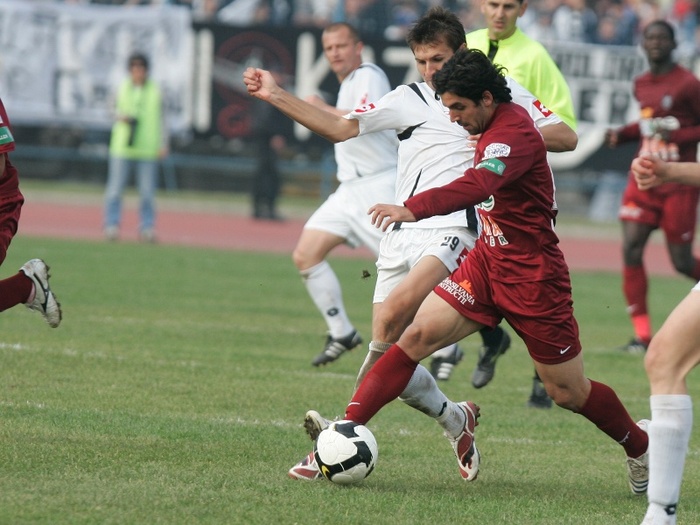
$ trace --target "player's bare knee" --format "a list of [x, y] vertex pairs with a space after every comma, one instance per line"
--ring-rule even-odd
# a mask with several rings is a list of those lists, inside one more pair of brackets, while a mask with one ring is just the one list
[[546, 391], [556, 405], [567, 410], [578, 412], [582, 407], [585, 402], [585, 399], [581, 399], [581, 396], [576, 393], [573, 389], [560, 387], [552, 385], [545, 385]]

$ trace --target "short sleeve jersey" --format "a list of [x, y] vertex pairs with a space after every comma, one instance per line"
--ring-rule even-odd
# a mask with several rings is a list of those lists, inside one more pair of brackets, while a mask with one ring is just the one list
[[[398, 87], [378, 101], [355, 110], [345, 117], [359, 120], [360, 136], [388, 129], [394, 130], [399, 139], [398, 168], [395, 204], [401, 204], [407, 199], [426, 190], [444, 185], [460, 177], [473, 165], [474, 149], [468, 142], [469, 133], [456, 123], [451, 122], [448, 110], [436, 96], [435, 92], [425, 83]], [[539, 127], [562, 122], [557, 116], [543, 107], [536, 98], [511, 78], [506, 77], [514, 100], [523, 107]], [[403, 228], [437, 228], [463, 226], [477, 227], [467, 222], [469, 213], [462, 208], [448, 215], [430, 217], [416, 223], [404, 223]]]
[[525, 111], [514, 103], [501, 103], [497, 108], [491, 123], [477, 144], [474, 167], [466, 171], [463, 176], [447, 185], [416, 196], [407, 201], [406, 205], [418, 219], [476, 205], [479, 219], [479, 238], [472, 253], [488, 262], [486, 270], [492, 280], [509, 283], [529, 282], [552, 279], [568, 274], [568, 268], [558, 245], [558, 238], [553, 228], [557, 210], [553, 177], [543, 140]]
[[0, 154], [10, 152], [15, 149], [15, 142], [10, 127], [9, 119], [2, 101], [0, 101]]
[[[556, 64], [542, 44], [529, 37], [518, 28], [510, 37], [498, 42], [498, 49], [492, 61], [506, 68], [506, 74], [512, 77], [539, 99], [573, 129], [576, 130], [576, 120], [571, 93], [564, 77]], [[467, 47], [477, 49], [488, 55], [490, 42], [487, 29], [481, 29], [466, 34]]]
[[[337, 177], [340, 182], [350, 181], [359, 178], [387, 174], [395, 175], [397, 167], [397, 153], [398, 141], [395, 134], [390, 131], [384, 131], [375, 134], [370, 137], [357, 137], [335, 145], [335, 156], [337, 167]], [[336, 108], [343, 110], [348, 110], [362, 106], [370, 102], [378, 100], [391, 90], [387, 75], [378, 66], [368, 63], [364, 63], [345, 78], [341, 84], [337, 99]]]

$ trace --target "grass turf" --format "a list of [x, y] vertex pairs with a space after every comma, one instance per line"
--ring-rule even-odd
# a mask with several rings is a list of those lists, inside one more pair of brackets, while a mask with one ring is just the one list
[[[78, 242], [20, 237], [13, 244], [0, 276], [9, 276], [29, 257], [44, 257], [52, 267], [52, 284], [64, 307], [64, 323], [53, 331], [37, 315], [19, 307], [0, 314], [0, 524], [182, 524], [353, 523], [409, 524], [460, 522], [470, 524], [639, 524], [646, 508], [646, 499], [632, 496], [627, 486], [623, 451], [581, 417], [557, 408], [544, 412], [525, 408], [533, 367], [519, 338], [499, 363], [493, 384], [476, 392], [469, 384], [479, 338], [465, 339], [466, 358], [443, 388], [452, 400], [472, 399], [481, 405], [483, 416], [476, 435], [484, 458], [478, 481], [467, 485], [459, 478], [450, 446], [434, 422], [397, 402], [385, 407], [370, 423], [381, 450], [376, 471], [360, 485], [343, 488], [327, 482], [304, 483], [288, 479], [285, 471], [312, 447], [300, 426], [304, 412], [313, 407], [328, 417], [342, 414], [365, 352], [360, 348], [325, 368], [315, 369], [309, 363], [324, 343], [324, 326], [288, 257], [122, 243]], [[585, 351], [587, 375], [614, 387], [634, 418], [648, 417], [648, 389], [641, 358], [614, 350], [631, 336], [617, 274], [589, 273], [573, 275], [575, 307]], [[374, 280], [361, 278], [364, 268], [374, 274], [372, 262], [360, 260], [332, 260], [343, 285], [349, 314], [367, 340], [370, 334], [370, 304]], [[679, 514], [679, 524], [700, 523], [700, 435], [696, 432], [691, 442]], [[683, 278], [654, 278], [651, 285], [652, 313], [658, 324], [692, 285]], [[692, 373], [691, 394], [698, 376]]]

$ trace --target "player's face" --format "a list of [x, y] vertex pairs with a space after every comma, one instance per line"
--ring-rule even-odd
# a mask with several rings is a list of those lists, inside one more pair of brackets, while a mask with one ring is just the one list
[[445, 92], [440, 97], [444, 106], [448, 108], [451, 121], [456, 123], [461, 126], [471, 135], [477, 135], [484, 132], [493, 114], [494, 109], [492, 95], [488, 92], [484, 92], [484, 97], [480, 100], [478, 104], [468, 98], [464, 98], [450, 92]]
[[488, 28], [489, 38], [493, 40], [501, 40], [510, 37], [515, 31], [517, 23], [517, 19], [524, 14], [527, 8], [527, 1], [523, 0], [522, 3], [517, 0], [482, 0], [481, 10]]
[[445, 63], [453, 56], [454, 52], [447, 44], [441, 43], [434, 44], [417, 45], [413, 50], [414, 57], [418, 71], [425, 82], [432, 88], [432, 79], [435, 73], [441, 69]]
[[354, 41], [350, 33], [347, 28], [343, 27], [329, 32], [324, 32], [322, 36], [322, 43], [324, 54], [329, 63], [331, 69], [341, 81], [361, 65], [361, 60], [362, 43]]
[[660, 25], [650, 25], [643, 34], [642, 46], [650, 63], [656, 63], [670, 61], [672, 52], [676, 47], [675, 42], [666, 28]]

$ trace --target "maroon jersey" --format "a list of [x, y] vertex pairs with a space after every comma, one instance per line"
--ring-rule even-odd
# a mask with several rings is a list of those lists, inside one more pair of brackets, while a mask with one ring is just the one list
[[[666, 74], [655, 75], [647, 71], [636, 78], [634, 82], [633, 93], [645, 118], [676, 117], [681, 128], [670, 132], [668, 141], [678, 146], [679, 161], [688, 162], [696, 162], [697, 145], [700, 140], [700, 80], [690, 71], [677, 65]], [[642, 145], [639, 121], [618, 129], [618, 139], [620, 143], [636, 140], [640, 140], [640, 150]], [[666, 193], [680, 188], [678, 184], [665, 184], [661, 192]], [[630, 171], [630, 179], [634, 178]]]
[[474, 167], [466, 170], [463, 176], [447, 185], [422, 192], [404, 203], [418, 219], [444, 214], [476, 205], [479, 219], [479, 238], [473, 251], [487, 261], [489, 278], [503, 283], [516, 283], [548, 280], [568, 274], [568, 268], [558, 244], [559, 240], [553, 228], [557, 211], [553, 177], [546, 155], [546, 150], [542, 136], [525, 110], [513, 103], [501, 103], [497, 108], [490, 124], [477, 143]]

